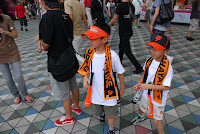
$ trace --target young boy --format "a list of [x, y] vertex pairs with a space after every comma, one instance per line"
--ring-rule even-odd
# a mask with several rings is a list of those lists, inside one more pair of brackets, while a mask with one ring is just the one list
[[108, 40], [110, 32], [110, 29], [108, 25], [104, 23], [98, 23], [93, 26], [92, 26], [90, 30], [82, 35], [83, 36], [87, 36], [88, 39], [90, 39], [91, 48], [87, 49], [85, 53], [85, 59], [83, 63], [79, 69], [78, 72], [84, 76], [83, 84], [84, 88], [87, 88], [92, 85], [91, 95], [91, 99], [93, 114], [93, 116], [100, 116], [104, 112], [107, 117], [109, 126], [109, 130], [108, 133], [111, 134], [115, 134], [114, 130], [115, 118], [119, 113], [117, 105], [117, 102], [118, 94], [115, 81], [113, 75], [114, 77], [113, 72], [116, 72], [118, 74], [120, 83], [119, 95], [122, 96], [124, 93], [124, 76], [123, 74], [125, 70], [124, 69], [116, 52], [112, 50], [110, 50], [109, 46], [106, 44]]
[[[158, 34], [154, 41], [147, 44], [147, 45], [151, 45], [151, 53], [152, 57], [151, 57], [147, 60], [143, 69], [145, 70], [143, 76], [143, 77], [134, 87], [135, 91], [140, 89], [144, 91], [143, 92], [139, 109], [139, 115], [135, 117], [132, 121], [133, 126], [138, 124], [145, 119], [144, 114], [144, 113], [149, 112], [149, 106], [151, 106], [147, 104], [152, 103], [153, 105], [153, 115], [154, 121], [157, 127], [159, 134], [163, 134], [163, 130], [164, 130], [162, 122], [163, 114], [166, 103], [167, 97], [171, 84], [171, 83], [173, 76], [173, 69], [165, 55], [166, 54], [168, 53], [168, 50], [170, 46], [170, 41], [169, 39], [166, 35], [160, 36]], [[152, 100], [150, 103], [148, 98], [149, 98], [151, 96]], [[149, 97], [148, 96], [150, 93]]]

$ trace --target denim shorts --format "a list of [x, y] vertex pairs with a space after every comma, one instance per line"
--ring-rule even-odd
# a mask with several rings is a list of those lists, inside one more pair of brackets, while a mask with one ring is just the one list
[[55, 100], [59, 101], [63, 101], [69, 99], [71, 97], [70, 92], [70, 91], [72, 92], [77, 90], [78, 88], [75, 76], [72, 78], [66, 81], [62, 82], [60, 82], [54, 79], [52, 75], [53, 74], [50, 74], [51, 84], [53, 93]]

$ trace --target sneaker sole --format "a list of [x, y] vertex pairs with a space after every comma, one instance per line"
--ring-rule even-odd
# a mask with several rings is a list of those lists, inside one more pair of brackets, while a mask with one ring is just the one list
[[81, 115], [82, 112], [80, 113], [77, 112], [73, 110], [71, 111], [78, 115]]
[[59, 125], [61, 124], [56, 124], [55, 122], [53, 123], [57, 126], [63, 126], [70, 125], [75, 123], [75, 120], [74, 122], [65, 124]]
[[136, 123], [133, 122], [132, 124], [136, 126], [137, 125], [141, 122], [145, 120], [145, 118], [143, 118], [143, 119], [139, 121]]

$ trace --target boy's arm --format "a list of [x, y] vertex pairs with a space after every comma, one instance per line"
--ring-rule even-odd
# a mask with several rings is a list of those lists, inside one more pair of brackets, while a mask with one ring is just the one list
[[124, 80], [124, 74], [118, 74], [119, 79], [120, 83], [120, 90], [119, 88], [120, 95], [121, 97], [124, 93], [124, 87], [125, 89]]
[[148, 84], [144, 84], [140, 83], [142, 84], [138, 84], [138, 88], [142, 90], [152, 89], [155, 90], [160, 90], [163, 91], [168, 90], [171, 88], [169, 86], [157, 85]]

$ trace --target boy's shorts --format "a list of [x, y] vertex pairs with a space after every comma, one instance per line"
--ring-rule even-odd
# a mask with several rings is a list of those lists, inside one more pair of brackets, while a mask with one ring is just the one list
[[119, 112], [118, 107], [117, 105], [113, 106], [106, 106], [94, 104], [92, 104], [92, 110], [93, 116], [100, 116], [104, 112], [106, 116], [110, 117], [114, 117], [118, 116]]
[[189, 30], [192, 31], [197, 31], [199, 27], [199, 20], [197, 19], [190, 19], [190, 23]]
[[78, 89], [78, 88], [75, 76], [72, 78], [66, 81], [62, 82], [60, 82], [54, 79], [51, 73], [50, 75], [51, 83], [54, 99], [55, 97], [55, 100], [59, 101], [63, 101], [69, 99], [71, 97], [70, 92], [70, 91], [74, 91]]
[[135, 20], [140, 18], [140, 14], [136, 15], [135, 16]]
[[[163, 118], [163, 114], [165, 106], [157, 106], [153, 104], [153, 118], [157, 120], [162, 120]], [[148, 100], [147, 100], [142, 96], [140, 103], [140, 109], [145, 113], [147, 113], [147, 109], [149, 102], [148, 104]]]

